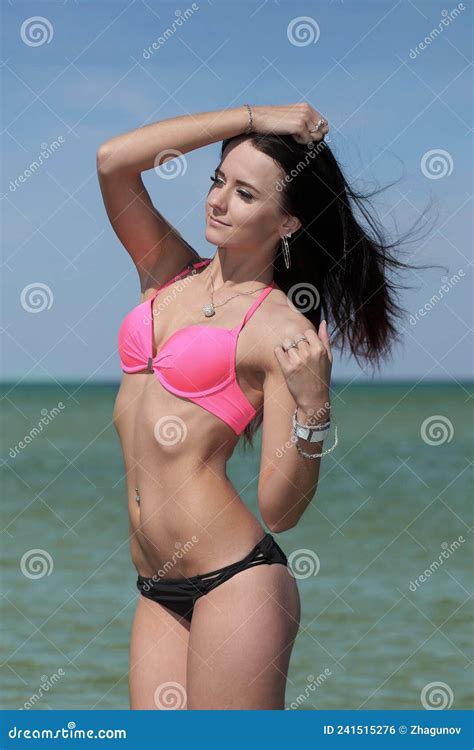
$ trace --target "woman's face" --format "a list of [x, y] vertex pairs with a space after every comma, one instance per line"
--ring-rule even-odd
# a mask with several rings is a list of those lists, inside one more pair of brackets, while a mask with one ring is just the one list
[[[285, 229], [284, 225], [289, 216], [282, 211], [280, 204], [281, 192], [277, 190], [277, 183], [285, 174], [270, 157], [253, 147], [249, 141], [236, 139], [225, 149], [223, 158], [214, 175], [215, 179], [209, 191], [206, 203], [206, 239], [211, 243], [220, 247], [260, 251], [264, 248], [270, 249], [275, 247], [285, 232], [295, 229]], [[219, 224], [212, 221], [211, 216], [223, 223]]]

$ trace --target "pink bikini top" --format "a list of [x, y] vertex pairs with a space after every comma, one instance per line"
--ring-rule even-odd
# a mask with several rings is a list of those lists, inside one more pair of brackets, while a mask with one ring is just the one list
[[[122, 371], [132, 373], [147, 369], [154, 373], [165, 389], [174, 394], [192, 401], [227, 423], [238, 436], [257, 413], [238, 384], [235, 371], [237, 342], [240, 331], [275, 286], [275, 282], [265, 288], [251, 306], [238, 326], [229, 329], [196, 324], [179, 329], [169, 336], [155, 357], [152, 356], [154, 344], [153, 319], [153, 300], [167, 286], [180, 277], [190, 273], [188, 268], [163, 285], [153, 296], [131, 310], [123, 320], [118, 337], [118, 347]], [[212, 259], [194, 263], [193, 268], [207, 265]]]

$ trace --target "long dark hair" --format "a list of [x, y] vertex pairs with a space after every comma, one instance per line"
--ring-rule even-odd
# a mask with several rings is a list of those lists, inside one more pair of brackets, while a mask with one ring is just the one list
[[[290, 269], [286, 269], [280, 242], [273, 261], [273, 279], [289, 297], [294, 307], [318, 328], [322, 318], [326, 319], [331, 338], [331, 346], [343, 352], [347, 346], [358, 363], [363, 359], [374, 366], [379, 366], [382, 359], [391, 355], [393, 343], [398, 340], [397, 321], [404, 313], [397, 300], [399, 289], [404, 288], [390, 277], [390, 273], [429, 267], [412, 265], [397, 258], [392, 251], [406, 241], [410, 232], [392, 242], [387, 240], [385, 231], [369, 208], [368, 200], [392, 185], [364, 194], [349, 185], [336, 158], [325, 140], [306, 145], [299, 144], [291, 135], [253, 134], [223, 140], [221, 150], [221, 160], [228, 144], [236, 138], [250, 140], [254, 147], [272, 158], [281, 169], [282, 177], [277, 185], [283, 210], [297, 217], [303, 226], [288, 239], [291, 259]], [[253, 437], [263, 421], [263, 406], [242, 433], [247, 445], [253, 446]], [[368, 226], [364, 228], [355, 215], [358, 210]]]

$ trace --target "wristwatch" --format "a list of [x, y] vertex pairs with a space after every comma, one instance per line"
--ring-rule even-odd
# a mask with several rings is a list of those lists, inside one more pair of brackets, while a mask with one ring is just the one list
[[297, 422], [296, 416], [297, 412], [297, 409], [295, 409], [292, 420], [293, 422], [293, 432], [298, 437], [307, 440], [311, 443], [323, 441], [330, 431], [330, 422], [329, 420], [325, 423], [316, 427], [305, 426]]

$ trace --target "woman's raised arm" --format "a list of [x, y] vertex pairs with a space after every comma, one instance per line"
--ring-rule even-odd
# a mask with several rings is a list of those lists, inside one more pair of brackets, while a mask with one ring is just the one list
[[[198, 254], [154, 206], [142, 180], [141, 173], [155, 167], [167, 160], [198, 148], [244, 132], [248, 124], [248, 111], [246, 105], [237, 108], [186, 115], [160, 121], [112, 138], [101, 145], [97, 152], [97, 170], [100, 187], [108, 217], [115, 232], [135, 264], [140, 278], [142, 294], [149, 288], [157, 288], [176, 275], [191, 261], [199, 260]], [[163, 152], [163, 159], [156, 159]]]

